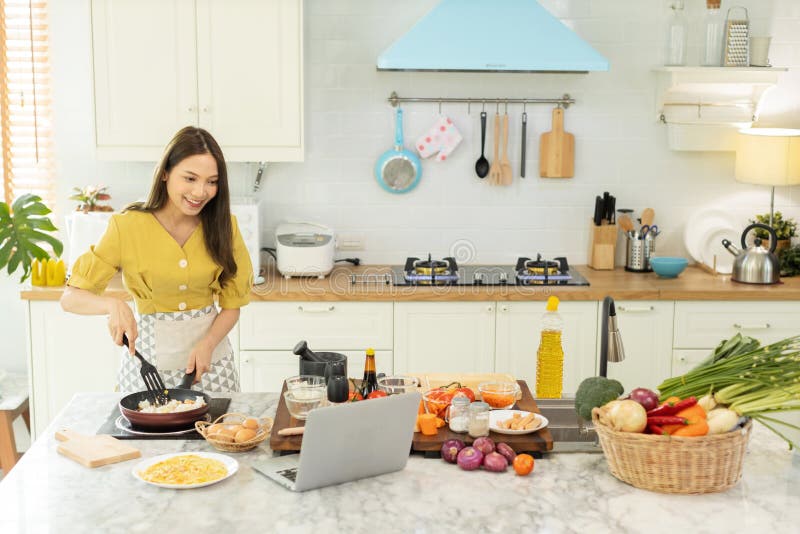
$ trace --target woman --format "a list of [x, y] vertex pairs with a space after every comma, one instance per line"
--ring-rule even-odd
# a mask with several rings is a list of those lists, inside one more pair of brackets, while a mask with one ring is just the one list
[[[167, 387], [176, 387], [186, 373], [196, 372], [195, 380], [204, 391], [239, 391], [232, 349], [226, 335], [239, 319], [239, 308], [248, 303], [253, 280], [251, 263], [235, 219], [231, 216], [226, 166], [220, 147], [208, 132], [200, 128], [186, 127], [179, 131], [168, 144], [154, 174], [151, 190], [147, 202], [131, 204], [112, 218], [101, 240], [74, 263], [61, 303], [64, 310], [85, 315], [108, 315], [109, 332], [115, 343], [122, 346], [124, 334], [130, 342], [120, 367], [119, 382], [121, 391], [138, 391], [144, 389], [138, 361], [133, 357], [135, 346], [146, 359], [156, 365]], [[138, 322], [129, 306], [119, 299], [101, 295], [117, 270], [122, 270], [123, 282], [135, 300]], [[221, 312], [213, 305], [217, 295]]]

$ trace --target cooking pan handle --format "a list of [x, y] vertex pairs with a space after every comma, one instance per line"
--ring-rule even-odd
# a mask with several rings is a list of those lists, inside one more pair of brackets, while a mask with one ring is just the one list
[[398, 107], [396, 111], [395, 134], [395, 145], [398, 150], [402, 150], [404, 142], [403, 135], [403, 113], [402, 108]]
[[179, 389], [191, 389], [194, 379], [196, 375], [196, 371], [186, 374], [185, 375], [181, 382], [178, 386]]

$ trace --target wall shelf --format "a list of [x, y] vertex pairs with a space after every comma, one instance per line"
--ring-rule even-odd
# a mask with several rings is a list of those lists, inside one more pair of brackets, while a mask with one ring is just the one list
[[656, 105], [656, 118], [667, 125], [669, 145], [672, 150], [711, 151], [732, 151], [735, 147], [735, 134], [740, 129], [750, 127], [758, 117], [760, 103], [764, 95], [777, 84], [780, 75], [789, 70], [784, 67], [662, 67], [655, 70], [658, 77]]

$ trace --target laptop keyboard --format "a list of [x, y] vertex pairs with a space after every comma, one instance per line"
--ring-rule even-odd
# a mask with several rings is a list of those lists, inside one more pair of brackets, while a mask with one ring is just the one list
[[297, 468], [295, 467], [296, 468], [291, 468], [279, 471], [277, 472], [282, 476], [290, 480], [293, 482], [295, 482], [297, 474]]

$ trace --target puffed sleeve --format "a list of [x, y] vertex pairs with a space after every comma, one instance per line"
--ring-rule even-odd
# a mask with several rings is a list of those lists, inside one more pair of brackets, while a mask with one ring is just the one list
[[253, 283], [253, 269], [251, 261], [242, 236], [240, 232], [236, 218], [232, 215], [233, 231], [233, 251], [234, 259], [237, 265], [237, 273], [232, 279], [228, 280], [225, 286], [221, 291], [219, 295], [219, 304], [221, 308], [226, 309], [240, 308], [250, 302], [250, 294]]
[[112, 215], [105, 232], [96, 245], [91, 246], [90, 250], [81, 255], [73, 264], [67, 285], [78, 288], [88, 290], [98, 295], [103, 293], [110, 280], [116, 273], [120, 267], [121, 261], [121, 243], [119, 229], [116, 217]]

